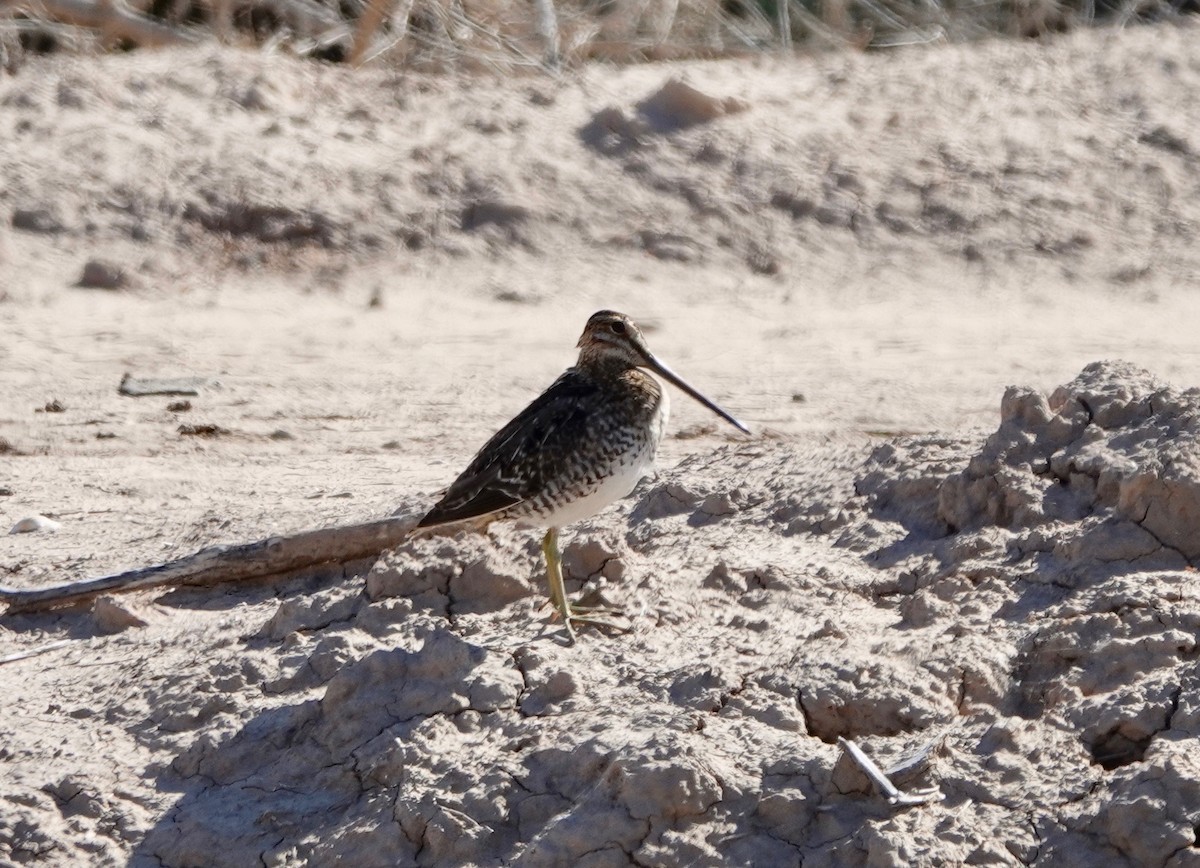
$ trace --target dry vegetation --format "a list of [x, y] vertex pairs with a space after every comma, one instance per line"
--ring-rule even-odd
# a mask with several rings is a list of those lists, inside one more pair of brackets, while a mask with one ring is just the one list
[[11, 73], [30, 55], [66, 51], [126, 50], [141, 45], [172, 45], [215, 39], [228, 43], [279, 47], [327, 61], [360, 63], [376, 59], [417, 67], [559, 66], [594, 59], [625, 61], [669, 58], [726, 56], [794, 47], [876, 49], [915, 44], [971, 40], [997, 35], [1036, 37], [1094, 24], [1159, 21], [1200, 10], [1197, 0], [811, 0], [581, 0], [366, 0], [132, 0], [126, 4], [101, 0], [5, 0], [0, 5], [0, 64]]

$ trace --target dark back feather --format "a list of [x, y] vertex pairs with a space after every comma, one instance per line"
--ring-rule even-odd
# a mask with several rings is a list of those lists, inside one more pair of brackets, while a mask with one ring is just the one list
[[[555, 480], [561, 481], [604, 458], [604, 452], [613, 450], [598, 441], [597, 435], [612, 429], [617, 420], [613, 415], [639, 411], [629, 399], [575, 366], [564, 373], [548, 389], [490, 439], [417, 527], [423, 528], [481, 519], [512, 509], [551, 488]], [[636, 372], [654, 386], [653, 402], [642, 401], [644, 413], [653, 413], [659, 396], [657, 384]]]

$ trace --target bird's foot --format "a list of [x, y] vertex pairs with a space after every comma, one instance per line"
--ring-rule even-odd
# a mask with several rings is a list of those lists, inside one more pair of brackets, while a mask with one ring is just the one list
[[599, 588], [592, 588], [579, 597], [578, 601], [572, 605], [572, 610], [587, 613], [606, 614], [624, 617], [624, 611], [605, 596]]
[[624, 611], [615, 604], [606, 599], [598, 591], [593, 591], [580, 599], [579, 603], [572, 603], [554, 599], [548, 599], [542, 604], [541, 608], [553, 607], [556, 615], [563, 616], [565, 606], [573, 620], [583, 620], [591, 616], [628, 618]]
[[605, 606], [584, 606], [568, 603], [564, 606], [556, 606], [556, 615], [562, 618], [570, 644], [574, 644], [576, 638], [575, 625], [587, 625], [614, 630], [620, 632], [628, 632], [632, 629], [631, 625], [614, 621], [614, 618], [629, 619], [621, 610]]

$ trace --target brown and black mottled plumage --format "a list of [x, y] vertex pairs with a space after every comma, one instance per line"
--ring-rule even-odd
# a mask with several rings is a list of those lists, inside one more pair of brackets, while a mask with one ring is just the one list
[[570, 604], [564, 593], [557, 543], [557, 528], [594, 514], [631, 491], [651, 467], [669, 412], [669, 399], [656, 379], [640, 369], [648, 369], [669, 381], [745, 432], [745, 426], [682, 380], [653, 356], [636, 324], [623, 314], [603, 310], [591, 316], [579, 341], [579, 361], [485, 444], [469, 465], [416, 527], [419, 531], [451, 526], [482, 528], [493, 521], [508, 520], [548, 528], [543, 547], [549, 575], [551, 600], [564, 619], [569, 636], [574, 639], [572, 621], [614, 625], [588, 610]]
[[641, 446], [653, 448], [649, 441], [662, 396], [661, 387], [649, 376], [633, 368], [612, 375], [578, 366], [568, 369], [547, 390], [491, 438], [420, 523], [421, 529], [468, 521], [481, 524], [508, 519], [535, 519], [551, 515], [557, 498], [588, 492], [622, 465], [622, 458]]

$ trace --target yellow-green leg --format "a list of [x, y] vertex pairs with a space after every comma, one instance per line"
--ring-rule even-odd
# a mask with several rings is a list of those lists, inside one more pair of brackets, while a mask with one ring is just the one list
[[572, 623], [570, 603], [566, 600], [565, 588], [561, 568], [561, 560], [558, 543], [558, 528], [550, 527], [543, 540], [542, 549], [546, 562], [549, 585], [550, 600], [552, 605], [562, 616], [569, 640], [573, 645], [576, 637]]
[[551, 527], [547, 531], [542, 544], [542, 549], [546, 562], [551, 604], [563, 619], [570, 643], [574, 644], [576, 638], [573, 622], [585, 623], [622, 630], [627, 629], [622, 625], [614, 623], [603, 617], [597, 617], [604, 615], [622, 615], [619, 611], [601, 607], [580, 607], [572, 605], [567, 599], [561, 567], [561, 560], [558, 542], [558, 528]]

